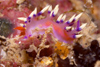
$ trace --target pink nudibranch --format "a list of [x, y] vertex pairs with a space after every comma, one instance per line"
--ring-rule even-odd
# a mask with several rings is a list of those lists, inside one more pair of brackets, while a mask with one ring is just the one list
[[[81, 34], [77, 34], [77, 32], [81, 31], [83, 28], [84, 26], [85, 28], [86, 24], [81, 25], [83, 26], [79, 26], [80, 24], [79, 19], [78, 21], [79, 17], [83, 14], [81, 13], [75, 17], [75, 15], [74, 15], [66, 22], [64, 22], [64, 21], [66, 17], [66, 16], [61, 14], [58, 18], [56, 22], [53, 20], [53, 16], [54, 18], [57, 13], [59, 9], [57, 4], [56, 6], [52, 11], [52, 6], [49, 5], [44, 8], [38, 13], [37, 12], [37, 8], [35, 8], [33, 12], [30, 14], [28, 18], [25, 18], [21, 17], [17, 19], [22, 20], [26, 23], [22, 26], [24, 28], [25, 28], [24, 32], [26, 33], [24, 35], [28, 37], [29, 36], [31, 35], [32, 36], [36, 35], [37, 33], [34, 32], [33, 34], [32, 31], [33, 30], [37, 27], [40, 29], [45, 29], [49, 27], [50, 26], [52, 26], [54, 35], [57, 39], [63, 42], [67, 43], [71, 42], [70, 43], [76, 38], [78, 38], [82, 36]], [[36, 18], [39, 16], [46, 11], [47, 11], [48, 8], [48, 14], [46, 18], [39, 20]], [[45, 31], [38, 31], [38, 33], [42, 35], [42, 33], [43, 35]], [[21, 27], [18, 27], [16, 28], [15, 29], [21, 30], [19, 28]]]

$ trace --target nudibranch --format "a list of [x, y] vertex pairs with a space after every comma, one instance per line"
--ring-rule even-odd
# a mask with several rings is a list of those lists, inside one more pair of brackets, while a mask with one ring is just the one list
[[[42, 30], [38, 31], [38, 35], [39, 34], [42, 34], [40, 35], [44, 34], [45, 31], [43, 29], [45, 29], [49, 27], [50, 26], [52, 26], [53, 30], [53, 33], [56, 38], [60, 41], [62, 42], [69, 43], [69, 42], [71, 43], [74, 39], [79, 38], [83, 35], [78, 33], [78, 32], [82, 30], [86, 25], [86, 23], [85, 23], [80, 26], [80, 22], [79, 19], [80, 17], [83, 13], [78, 14], [77, 16], [75, 15], [73, 15], [68, 21], [64, 21], [66, 20], [66, 15], [61, 14], [57, 19], [58, 20], [54, 21], [54, 18], [57, 14], [59, 9], [59, 5], [56, 5], [54, 9], [53, 10], [51, 5], [47, 5], [46, 7], [42, 9], [39, 13], [37, 13], [37, 9], [36, 7], [27, 18], [23, 17], [19, 17], [18, 19], [23, 21], [26, 23], [22, 24], [21, 25], [21, 26], [14, 28], [19, 30], [21, 31], [21, 35], [24, 35], [26, 39], [27, 38], [33, 36], [35, 36], [37, 33], [35, 32], [33, 33], [32, 31], [36, 28], [38, 28]], [[38, 17], [44, 13], [45, 12], [47, 12], [47, 14], [46, 18], [45, 18], [38, 20], [37, 17]]]

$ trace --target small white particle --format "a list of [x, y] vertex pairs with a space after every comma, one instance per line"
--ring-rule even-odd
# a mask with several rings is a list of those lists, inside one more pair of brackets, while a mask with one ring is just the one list
[[16, 3], [19, 4], [23, 3], [25, 0], [17, 0]]

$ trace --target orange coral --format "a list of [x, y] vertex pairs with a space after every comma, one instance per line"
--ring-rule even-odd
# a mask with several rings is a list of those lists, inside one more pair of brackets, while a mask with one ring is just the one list
[[61, 59], [66, 59], [69, 52], [69, 50], [67, 46], [62, 46], [62, 42], [57, 42], [55, 45], [55, 52], [59, 55]]

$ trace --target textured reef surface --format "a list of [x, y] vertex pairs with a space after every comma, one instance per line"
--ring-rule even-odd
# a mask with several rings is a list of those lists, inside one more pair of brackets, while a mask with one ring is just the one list
[[71, 0], [43, 0], [16, 0], [10, 1], [12, 0], [3, 1], [5, 0], [0, 0], [0, 67], [99, 67], [100, 65], [100, 49], [99, 45], [100, 41], [99, 34], [99, 29], [97, 21], [96, 14], [99, 11], [95, 11], [92, 9], [97, 9], [97, 6], [94, 4], [100, 0], [96, 1], [87, 0], [89, 1], [81, 0], [83, 1], [75, 0], [77, 1]]

